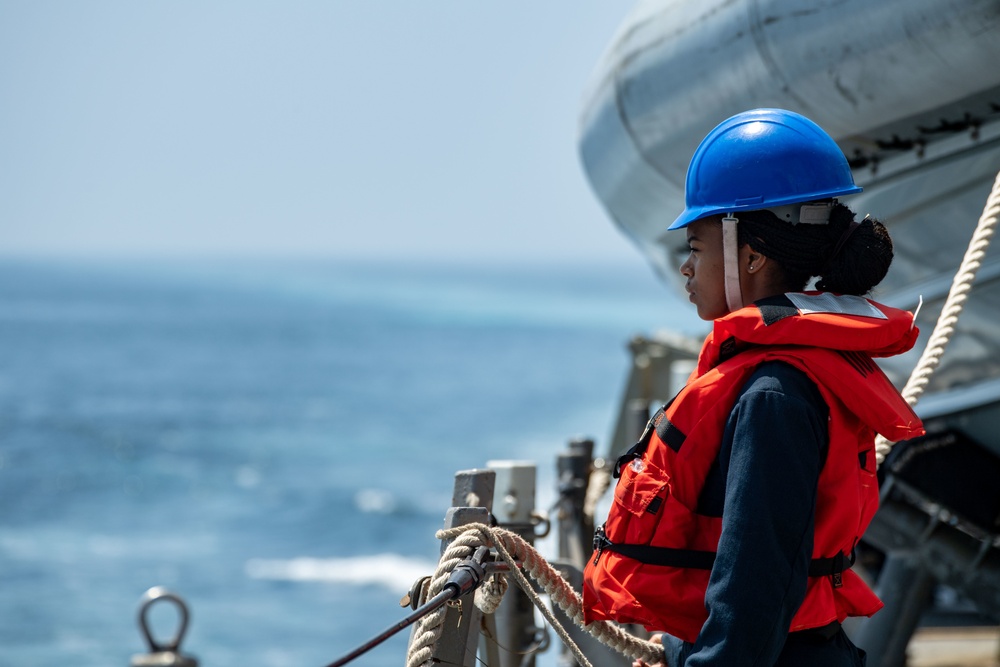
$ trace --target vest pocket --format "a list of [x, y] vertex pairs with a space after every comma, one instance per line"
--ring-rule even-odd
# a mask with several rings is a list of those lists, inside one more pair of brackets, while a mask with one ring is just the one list
[[662, 514], [661, 508], [669, 492], [669, 476], [654, 465], [641, 459], [635, 459], [622, 467], [621, 476], [615, 488], [615, 501], [609, 514], [605, 528], [608, 538], [613, 542], [636, 544], [646, 544], [651, 539]]

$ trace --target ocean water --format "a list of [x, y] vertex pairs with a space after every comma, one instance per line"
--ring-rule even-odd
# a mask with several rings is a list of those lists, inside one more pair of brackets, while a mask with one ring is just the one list
[[[0, 261], [0, 665], [128, 666], [131, 655], [148, 650], [136, 625], [137, 604], [145, 589], [161, 584], [186, 598], [192, 619], [182, 647], [205, 667], [325, 665], [404, 617], [398, 600], [418, 576], [433, 572], [440, 545], [434, 539], [450, 500], [454, 472], [498, 459], [538, 460], [540, 506], [550, 498], [555, 456], [572, 436], [588, 435], [605, 445], [628, 367], [627, 338], [661, 328], [699, 332], [693, 313], [638, 260], [630, 266], [488, 267], [329, 262], [136, 262]], [[376, 667], [404, 664], [406, 630], [354, 663]], [[160, 603], [149, 614], [159, 638], [171, 635], [177, 615]]]

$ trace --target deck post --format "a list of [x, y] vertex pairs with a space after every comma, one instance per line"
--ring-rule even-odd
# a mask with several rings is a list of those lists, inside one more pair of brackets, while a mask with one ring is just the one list
[[[455, 666], [472, 667], [476, 666], [477, 646], [482, 614], [475, 605], [473, 590], [447, 606], [441, 635], [432, 647], [432, 662]], [[447, 510], [443, 528], [452, 528], [475, 523], [489, 523], [496, 474], [491, 470], [476, 469], [456, 472], [453, 499], [453, 506]], [[441, 548], [441, 554], [445, 551], [451, 542], [443, 542]]]
[[557, 467], [559, 499], [557, 504], [558, 554], [559, 559], [572, 564], [582, 570], [586, 560], [593, 550], [594, 519], [585, 515], [584, 506], [590, 474], [593, 463], [594, 440], [578, 438], [569, 441], [567, 449], [557, 455]]
[[[487, 466], [496, 472], [494, 513], [499, 526], [516, 533], [533, 546], [535, 539], [535, 525], [536, 463], [528, 461], [488, 461]], [[534, 667], [539, 631], [535, 623], [534, 606], [530, 598], [517, 585], [510, 585], [494, 615], [496, 623], [496, 641], [499, 646], [500, 664], [494, 667]]]
[[[594, 518], [585, 514], [584, 507], [588, 486], [593, 466], [594, 441], [588, 439], [575, 439], [568, 442], [567, 449], [557, 455], [559, 498], [557, 506], [557, 522], [559, 537], [558, 558], [553, 564], [578, 593], [582, 590], [584, 568], [593, 551]], [[630, 660], [599, 642], [572, 622], [558, 606], [554, 606], [553, 611], [573, 640], [593, 663], [609, 667], [626, 667], [631, 664]], [[561, 667], [575, 667], [577, 663], [574, 654], [563, 645], [558, 662]]]

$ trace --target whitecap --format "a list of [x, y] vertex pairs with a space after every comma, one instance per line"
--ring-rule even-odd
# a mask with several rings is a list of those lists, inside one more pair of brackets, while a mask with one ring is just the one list
[[260, 485], [261, 479], [261, 473], [255, 468], [248, 465], [243, 465], [236, 470], [235, 477], [236, 484], [243, 489], [252, 489]]
[[397, 554], [386, 553], [366, 556], [343, 558], [323, 558], [301, 557], [290, 559], [251, 559], [244, 565], [247, 576], [254, 579], [280, 581], [341, 583], [360, 586], [380, 586], [396, 592], [408, 590], [416, 580], [424, 576], [433, 574], [437, 564], [422, 559], [405, 557]]
[[354, 502], [357, 509], [363, 513], [374, 514], [391, 514], [395, 512], [397, 508], [397, 502], [394, 496], [390, 492], [379, 489], [362, 489], [357, 492], [354, 497]]

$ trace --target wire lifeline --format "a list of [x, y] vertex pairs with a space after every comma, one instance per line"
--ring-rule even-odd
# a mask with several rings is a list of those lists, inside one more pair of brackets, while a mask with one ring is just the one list
[[[370, 650], [401, 630], [427, 615], [443, 607], [448, 603], [477, 588], [484, 581], [485, 573], [483, 562], [489, 554], [489, 548], [480, 545], [470, 557], [463, 560], [450, 572], [448, 578], [441, 591], [415, 608], [413, 613], [341, 658], [331, 663], [326, 667], [341, 667]], [[426, 599], [426, 589], [422, 588], [420, 595], [422, 600]]]
[[[910, 406], [915, 406], [938, 365], [947, 345], [955, 331], [955, 326], [989, 245], [1000, 215], [1000, 172], [998, 172], [993, 187], [953, 282], [939, 317], [918, 362], [901, 393]], [[880, 466], [895, 444], [880, 435], [876, 440], [876, 463]]]
[[[547, 592], [554, 604], [558, 604], [575, 623], [603, 643], [627, 656], [654, 663], [663, 659], [662, 645], [637, 638], [611, 623], [605, 621], [584, 624], [581, 598], [572, 587], [535, 549], [516, 533], [483, 524], [471, 524], [441, 531], [436, 536], [440, 539], [454, 539], [442, 558], [428, 591], [428, 596], [436, 593], [436, 584], [443, 574], [446, 581], [450, 562], [458, 554], [482, 545], [492, 547], [510, 567], [510, 573], [521, 587], [537, 606], [582, 667], [592, 667], [589, 661], [532, 587], [525, 576], [525, 572]], [[418, 627], [407, 658], [407, 667], [420, 667], [428, 664], [431, 658], [431, 646], [441, 634], [442, 613], [438, 619], [436, 614], [425, 617]]]
[[430, 611], [436, 610], [455, 597], [455, 590], [443, 590], [401, 621], [392, 626], [339, 659], [327, 665], [327, 667], [342, 667], [380, 644], [399, 631], [407, 627]]

